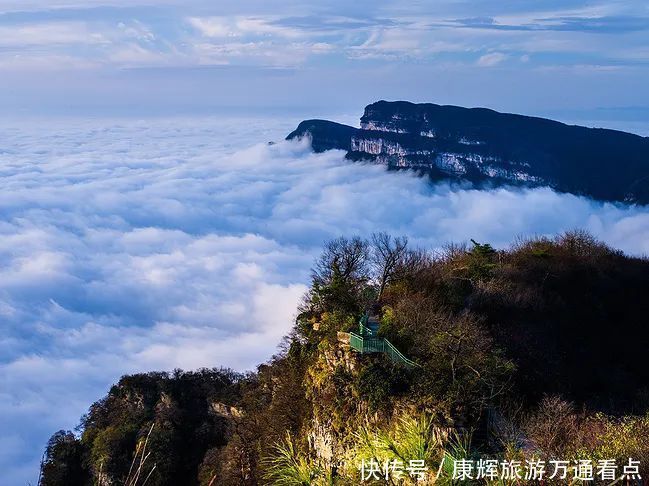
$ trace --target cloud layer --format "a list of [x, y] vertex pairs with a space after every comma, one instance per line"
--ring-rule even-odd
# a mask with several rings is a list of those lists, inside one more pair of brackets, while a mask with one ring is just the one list
[[291, 324], [297, 303], [308, 283], [309, 268], [323, 241], [341, 235], [366, 235], [379, 230], [408, 235], [414, 244], [432, 247], [473, 238], [503, 247], [518, 235], [549, 234], [577, 227], [585, 228], [614, 245], [634, 254], [649, 253], [649, 214], [645, 208], [624, 208], [557, 193], [548, 189], [479, 191], [443, 185], [432, 186], [408, 173], [387, 173], [383, 167], [345, 162], [340, 152], [313, 154], [305, 143], [249, 144], [281, 139], [298, 120], [248, 120], [204, 118], [142, 121], [106, 120], [95, 121], [49, 120], [0, 127], [0, 320], [3, 330], [0, 340], [0, 427], [2, 484], [22, 484], [35, 478], [40, 451], [49, 435], [60, 427], [74, 427], [81, 413], [125, 372], [224, 365], [246, 370], [270, 356]]

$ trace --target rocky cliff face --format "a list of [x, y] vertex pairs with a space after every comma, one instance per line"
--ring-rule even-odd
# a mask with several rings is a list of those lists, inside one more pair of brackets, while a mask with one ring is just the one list
[[649, 204], [649, 138], [612, 130], [572, 126], [546, 119], [500, 113], [488, 109], [381, 101], [367, 106], [357, 128], [322, 120], [308, 120], [301, 123], [286, 139], [309, 137], [316, 152], [334, 149], [346, 150], [349, 160], [366, 160], [396, 168], [409, 168], [426, 172], [435, 180], [449, 179], [464, 180], [477, 184], [538, 186], [545, 185], [560, 191], [583, 195], [599, 200]]

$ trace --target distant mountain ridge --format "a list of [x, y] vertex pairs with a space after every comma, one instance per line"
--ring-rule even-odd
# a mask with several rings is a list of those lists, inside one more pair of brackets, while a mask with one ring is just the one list
[[315, 152], [333, 149], [345, 150], [349, 160], [366, 160], [396, 168], [410, 168], [426, 172], [435, 180], [464, 180], [479, 185], [495, 185], [550, 186], [558, 191], [587, 196], [597, 200], [641, 204], [649, 204], [649, 138], [615, 130], [568, 125], [548, 119], [497, 112], [489, 109], [439, 105], [430, 103], [418, 104], [402, 101], [380, 101], [367, 106], [357, 128], [325, 120], [304, 120], [286, 139], [309, 137]]

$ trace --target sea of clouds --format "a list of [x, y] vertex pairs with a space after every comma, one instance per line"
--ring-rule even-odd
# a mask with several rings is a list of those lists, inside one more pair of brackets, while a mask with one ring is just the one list
[[298, 119], [213, 119], [114, 120], [34, 120], [0, 123], [0, 422], [0, 485], [21, 485], [37, 478], [37, 465], [47, 438], [59, 428], [73, 428], [91, 403], [102, 396], [121, 374], [142, 371], [227, 366], [244, 371], [269, 358], [293, 322], [297, 303], [307, 287], [310, 266], [324, 241], [342, 235], [368, 235], [375, 230], [408, 235], [414, 245], [433, 247], [472, 238], [504, 248], [517, 236], [555, 233], [582, 227], [614, 246], [633, 254], [649, 254], [649, 210], [594, 202], [548, 189], [480, 191], [443, 184], [434, 186], [408, 172], [389, 173], [382, 167], [345, 161], [341, 152], [313, 154], [306, 142], [284, 142], [268, 145], [267, 140], [280, 140], [298, 123]]

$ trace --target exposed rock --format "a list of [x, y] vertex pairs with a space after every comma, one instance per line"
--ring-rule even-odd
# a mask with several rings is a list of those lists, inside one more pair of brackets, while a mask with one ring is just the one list
[[572, 126], [546, 119], [497, 112], [489, 109], [379, 101], [366, 107], [358, 128], [323, 120], [308, 120], [301, 123], [286, 139], [308, 137], [316, 153], [332, 149], [344, 150], [349, 160], [363, 160], [386, 165], [391, 168], [410, 168], [425, 172], [434, 180], [462, 180], [477, 184], [535, 186], [545, 185], [560, 191], [587, 196], [599, 200], [649, 204], [649, 138], [613, 130]]
[[210, 405], [211, 411], [218, 415], [222, 416], [229, 419], [236, 418], [241, 418], [243, 415], [243, 411], [238, 408], [233, 406], [229, 406], [223, 403], [219, 402], [212, 402]]

